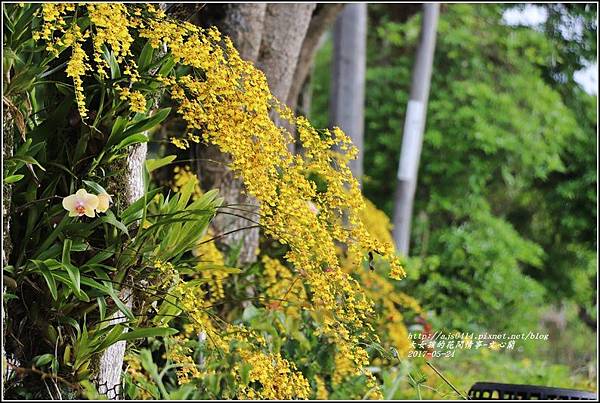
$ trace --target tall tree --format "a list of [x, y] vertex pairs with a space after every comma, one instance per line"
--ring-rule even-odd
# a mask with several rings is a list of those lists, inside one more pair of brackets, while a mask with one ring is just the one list
[[427, 106], [435, 46], [437, 24], [439, 13], [439, 4], [424, 4], [420, 40], [413, 69], [411, 91], [406, 113], [401, 154], [397, 177], [397, 186], [395, 196], [395, 208], [393, 218], [393, 234], [397, 249], [401, 254], [408, 255], [409, 251], [410, 231], [414, 198], [417, 181], [417, 175], [426, 116]]
[[361, 180], [363, 173], [363, 162], [364, 106], [366, 60], [367, 14], [367, 4], [348, 4], [339, 15], [333, 31], [333, 53], [330, 101], [330, 126], [338, 126], [349, 136], [359, 151], [357, 159], [350, 162], [350, 167], [355, 177]]

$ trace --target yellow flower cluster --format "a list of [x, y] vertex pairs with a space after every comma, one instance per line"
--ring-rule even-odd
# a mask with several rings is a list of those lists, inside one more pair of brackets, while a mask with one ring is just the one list
[[291, 271], [278, 260], [263, 255], [262, 260], [264, 268], [263, 274], [261, 281], [266, 289], [265, 296], [268, 302], [267, 306], [273, 309], [283, 308], [287, 316], [296, 319], [300, 319], [301, 309], [308, 299], [302, 282]]
[[196, 200], [203, 194], [199, 185], [199, 180], [197, 176], [192, 172], [189, 165], [182, 166], [184, 167], [176, 166], [173, 171], [174, 173], [172, 184], [171, 182], [171, 189], [176, 192], [180, 191], [185, 185], [191, 181], [195, 183], [194, 188], [192, 195], [192, 200]]
[[[401, 309], [404, 308], [417, 314], [423, 314], [422, 309], [415, 299], [402, 292], [395, 289], [394, 285], [376, 271], [363, 270], [359, 271], [354, 270], [354, 265], [350, 262], [344, 261], [344, 269], [349, 273], [353, 273], [370, 299], [374, 301], [381, 316], [373, 322], [377, 335], [384, 335], [383, 345], [387, 347], [394, 347], [398, 352], [400, 356], [405, 356], [410, 350], [410, 345], [408, 337], [408, 332]], [[363, 221], [369, 232], [381, 242], [392, 242], [391, 233], [392, 225], [386, 214], [380, 210], [370, 201], [365, 199], [366, 208], [362, 213]], [[381, 258], [375, 258], [376, 263]]]
[[[66, 71], [67, 77], [71, 77], [73, 79], [76, 99], [81, 118], [84, 119], [87, 115], [87, 111], [83, 86], [83, 77], [85, 73], [91, 67], [85, 62], [88, 60], [88, 56], [82, 48], [81, 43], [76, 38], [72, 45], [72, 56], [67, 64]], [[73, 29], [74, 35], [75, 38], [79, 37], [81, 36], [74, 33], [79, 33], [78, 29]]]
[[198, 368], [192, 357], [193, 352], [191, 348], [186, 346], [187, 339], [183, 336], [178, 335], [173, 337], [167, 350], [166, 357], [167, 358], [177, 364], [177, 371], [176, 369], [178, 385], [182, 385], [188, 383], [194, 378], [200, 377], [201, 373]]
[[223, 253], [218, 250], [214, 241], [210, 241], [214, 236], [213, 232], [209, 229], [203, 238], [201, 238], [197, 247], [193, 250], [193, 254], [199, 259], [198, 268], [200, 272], [204, 277], [207, 272], [210, 275], [207, 281], [209, 288], [209, 301], [212, 303], [221, 300], [225, 297], [223, 281], [229, 276], [229, 273], [219, 269], [225, 264]]
[[394, 243], [392, 235], [393, 226], [388, 216], [383, 211], [378, 209], [371, 201], [365, 198], [365, 208], [360, 213], [360, 217], [365, 226], [370, 234], [381, 243], [390, 244]]
[[[72, 56], [67, 65], [67, 76], [73, 78], [76, 98], [80, 115], [84, 120], [87, 115], [87, 110], [83, 86], [83, 78], [93, 67], [87, 63], [89, 57], [82, 48], [82, 44], [91, 36], [93, 48], [93, 59], [95, 63], [95, 70], [101, 78], [106, 78], [109, 65], [104, 52], [110, 49], [117, 63], [123, 65], [123, 74], [128, 77], [131, 84], [137, 82], [140, 78], [135, 60], [130, 48], [134, 40], [131, 30], [142, 29], [144, 24], [138, 7], [132, 14], [124, 3], [57, 3], [45, 3], [42, 8], [43, 25], [41, 30], [33, 35], [34, 40], [43, 39], [47, 44], [47, 49], [56, 56], [66, 48], [72, 48]], [[136, 112], [146, 112], [146, 100], [140, 92], [127, 89], [116, 88], [120, 93], [120, 99], [129, 101], [131, 111]], [[82, 13], [84, 7], [89, 18], [89, 24], [83, 35], [80, 31], [80, 26], [75, 22], [68, 26], [64, 17], [71, 12]], [[55, 32], [64, 34], [55, 38]]]
[[[121, 3], [108, 4], [98, 3], [94, 4], [86, 3], [87, 10], [89, 14], [91, 23], [95, 27], [95, 32], [93, 40], [94, 50], [94, 59], [98, 64], [98, 71], [101, 76], [106, 76], [105, 68], [109, 67], [106, 60], [102, 58], [102, 52], [105, 45], [110, 47], [113, 52], [117, 62], [122, 63], [125, 59], [130, 65], [134, 63], [132, 58], [132, 54], [130, 48], [134, 40], [129, 31], [129, 28], [133, 22], [125, 4]], [[137, 80], [137, 75], [132, 78], [133, 83]]]
[[[241, 350], [240, 355], [244, 363], [248, 364], [250, 367], [248, 378], [251, 386], [242, 387], [240, 392], [238, 398], [243, 399], [278, 400], [304, 399], [308, 399], [311, 391], [309, 383], [303, 375], [296, 368], [294, 364], [284, 359], [277, 353], [265, 353], [259, 350], [251, 351], [245, 350]], [[252, 383], [259, 383], [256, 386]]]
[[42, 13], [43, 25], [41, 30], [33, 35], [34, 40], [43, 39], [48, 43], [47, 50], [53, 51], [56, 46], [61, 46], [61, 42], [54, 42], [53, 34], [57, 31], [65, 34], [65, 27], [67, 24], [63, 16], [68, 12], [73, 12], [76, 6], [72, 3], [55, 3], [50, 6], [41, 8]]
[[316, 391], [315, 396], [316, 400], [328, 400], [329, 396], [328, 390], [322, 377], [319, 376], [315, 376]]
[[[360, 368], [368, 362], [356, 336], [351, 335], [352, 329], [363, 329], [366, 318], [371, 312], [371, 304], [352, 277], [341, 269], [336, 253], [338, 242], [348, 245], [348, 254], [356, 264], [361, 263], [369, 250], [386, 256], [390, 262], [392, 278], [400, 278], [404, 273], [390, 245], [382, 244], [368, 234], [357, 213], [365, 207], [360, 190], [347, 165], [348, 160], [356, 154], [348, 138], [339, 129], [316, 131], [304, 117], [295, 118], [289, 109], [277, 103], [270, 93], [264, 74], [242, 59], [227, 37], [222, 47], [217, 41], [220, 37], [215, 30], [205, 32], [157, 22], [163, 30], [151, 29], [154, 40], [166, 45], [180, 63], [203, 69], [203, 79], [186, 74], [178, 78], [162, 78], [163, 83], [171, 88], [171, 98], [178, 103], [178, 111], [187, 123], [190, 135], [199, 130], [204, 141], [214, 144], [232, 157], [231, 168], [242, 177], [247, 191], [261, 202], [262, 224], [266, 233], [290, 247], [286, 257], [309, 290], [312, 309], [327, 312], [321, 331], [346, 349]], [[292, 155], [287, 147], [293, 140], [290, 133], [274, 124], [269, 115], [273, 109], [295, 126], [305, 155]], [[193, 51], [171, 43], [180, 44], [187, 41], [196, 44]], [[317, 179], [325, 182], [326, 191], [318, 191]], [[333, 151], [336, 147], [346, 154]]]
[[[139, 356], [136, 354], [127, 354], [124, 358], [124, 362], [127, 364], [126, 371], [129, 375], [135, 384], [147, 384], [151, 383], [150, 378], [147, 373], [143, 369], [140, 360]], [[139, 399], [146, 400], [150, 400], [156, 398], [146, 389], [141, 387], [137, 389]]]
[[332, 385], [335, 387], [341, 384], [347, 377], [355, 374], [355, 367], [352, 361], [339, 352], [335, 354], [334, 361], [335, 368], [332, 377]]
[[[264, 399], [275, 400], [306, 399], [310, 397], [311, 389], [309, 383], [295, 365], [282, 357], [279, 353], [268, 352], [265, 338], [248, 329], [241, 325], [227, 325], [216, 343], [210, 348], [206, 350], [207, 355], [218, 350], [220, 354], [237, 354], [239, 358], [230, 370], [240, 386], [238, 390], [237, 399]], [[174, 336], [169, 339], [167, 353], [164, 357], [177, 364], [177, 377], [179, 385], [188, 383], [194, 379], [203, 380], [207, 375], [214, 373], [214, 369], [202, 368], [192, 359], [194, 351], [189, 347], [189, 343], [191, 334], [197, 334], [191, 327], [187, 327], [187, 334]], [[246, 384], [242, 386], [243, 372], [246, 372]]]
[[192, 281], [179, 282], [170, 293], [176, 296], [179, 302], [179, 306], [186, 314], [190, 321], [195, 333], [199, 333], [207, 330], [208, 329], [213, 330], [212, 324], [209, 315], [205, 306], [207, 300], [206, 293], [201, 287], [202, 281], [198, 280], [190, 280]]
[[154, 268], [158, 269], [158, 271], [163, 278], [170, 278], [176, 274], [176, 271], [172, 263], [168, 262], [156, 261], [154, 263]]
[[147, 101], [142, 93], [138, 91], [132, 91], [128, 88], [122, 88], [118, 86], [115, 86], [116, 90], [119, 92], [121, 101], [122, 100], [128, 101], [130, 106], [129, 109], [133, 112], [137, 112], [142, 113], [146, 112], [146, 107]]

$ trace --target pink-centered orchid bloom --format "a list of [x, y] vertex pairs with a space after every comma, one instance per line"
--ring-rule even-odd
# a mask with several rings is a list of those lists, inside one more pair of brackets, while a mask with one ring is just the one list
[[79, 189], [75, 194], [65, 197], [62, 202], [63, 207], [68, 211], [70, 217], [81, 216], [85, 215], [89, 217], [95, 217], [95, 210], [99, 204], [99, 199], [97, 195], [89, 194], [83, 189]]
[[112, 201], [112, 199], [110, 195], [106, 193], [102, 193], [97, 196], [99, 201], [97, 208], [96, 206], [96, 211], [100, 213], [106, 212], [108, 210], [109, 206]]

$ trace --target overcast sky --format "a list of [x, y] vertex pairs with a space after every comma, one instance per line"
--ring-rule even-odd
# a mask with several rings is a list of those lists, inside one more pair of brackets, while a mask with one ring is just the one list
[[[546, 21], [547, 17], [547, 13], [545, 8], [529, 4], [522, 9], [512, 8], [504, 12], [504, 21], [509, 25], [525, 25], [534, 27]], [[574, 78], [576, 82], [581, 85], [584, 90], [589, 93], [594, 95], [598, 95], [598, 72], [597, 61], [596, 61], [585, 68], [576, 72]]]

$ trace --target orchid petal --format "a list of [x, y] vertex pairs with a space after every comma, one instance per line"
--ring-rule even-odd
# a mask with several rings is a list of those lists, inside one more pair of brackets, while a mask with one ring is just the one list
[[83, 204], [86, 210], [86, 212], [89, 210], [93, 210], [97, 208], [99, 203], [99, 199], [98, 196], [91, 194], [86, 194], [83, 198]]
[[102, 193], [97, 196], [99, 201], [98, 205], [96, 208], [97, 212], [104, 212], [108, 210], [111, 200], [112, 202], [111, 196], [105, 193]]
[[84, 189], [79, 189], [75, 194], [76, 197], [80, 199], [84, 198], [87, 194], [88, 195], [87, 191]]
[[75, 210], [75, 209], [77, 202], [77, 196], [75, 195], [70, 195], [64, 198], [63, 197], [62, 205], [64, 209], [70, 212]]

